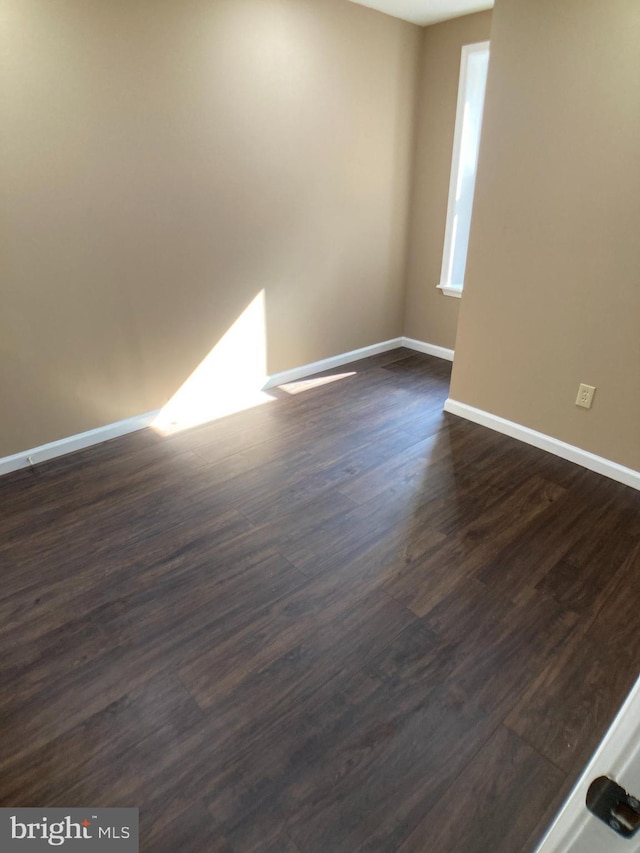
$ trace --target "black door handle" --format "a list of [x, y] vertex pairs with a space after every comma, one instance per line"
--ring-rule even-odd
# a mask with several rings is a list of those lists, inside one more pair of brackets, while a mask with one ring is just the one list
[[626, 839], [634, 836], [640, 827], [640, 801], [635, 797], [627, 793], [624, 788], [605, 776], [601, 776], [594, 780], [589, 787], [586, 798], [586, 804], [589, 811], [605, 823], [618, 834]]

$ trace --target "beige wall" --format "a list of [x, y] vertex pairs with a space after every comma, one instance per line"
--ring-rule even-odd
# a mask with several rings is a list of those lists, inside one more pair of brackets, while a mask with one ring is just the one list
[[[548, 434], [635, 469], [640, 469], [640, 154], [640, 4], [635, 0], [497, 0], [493, 15], [491, 59], [466, 280], [458, 331], [451, 397]], [[580, 381], [598, 386], [592, 410], [585, 410], [573, 405]]]
[[341, 0], [0, 0], [0, 242], [2, 307], [0, 311], [0, 457], [163, 406], [260, 290], [265, 290], [269, 373], [277, 372], [401, 334], [414, 102], [421, 29]]
[[491, 25], [491, 11], [463, 17], [424, 28], [416, 124], [416, 142], [414, 156], [414, 180], [405, 308], [405, 335], [422, 341], [454, 349], [460, 300], [445, 296], [436, 287], [440, 281], [455, 123], [461, 52], [462, 45], [489, 40]]
[[[269, 373], [403, 334], [453, 348], [458, 308], [462, 307], [451, 395], [458, 399], [640, 470], [640, 63], [640, 8], [635, 0], [498, 0], [494, 13], [479, 13], [422, 30], [343, 0], [135, 0], [121, 3], [86, 0], [0, 0], [0, 457], [163, 406], [260, 290], [265, 290]], [[465, 295], [460, 302], [436, 292], [441, 262], [461, 44], [487, 39], [491, 25], [492, 56]], [[599, 388], [591, 411], [574, 407], [581, 380]], [[407, 230], [413, 140], [415, 169], [411, 232]]]

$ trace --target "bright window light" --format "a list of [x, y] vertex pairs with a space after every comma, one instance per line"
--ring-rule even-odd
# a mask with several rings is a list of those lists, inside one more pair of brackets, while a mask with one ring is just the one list
[[489, 58], [489, 41], [463, 46], [462, 53], [454, 142], [442, 268], [439, 288], [447, 295], [460, 297], [463, 289], [469, 239], [484, 102]]

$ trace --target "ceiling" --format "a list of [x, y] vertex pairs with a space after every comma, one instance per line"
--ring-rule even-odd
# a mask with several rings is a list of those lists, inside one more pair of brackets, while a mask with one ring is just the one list
[[493, 0], [351, 0], [351, 1], [380, 11], [392, 16], [423, 26], [475, 12], [491, 8], [494, 4]]

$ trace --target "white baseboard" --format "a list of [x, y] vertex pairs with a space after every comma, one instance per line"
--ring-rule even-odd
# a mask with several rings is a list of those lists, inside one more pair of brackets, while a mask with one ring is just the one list
[[407, 337], [399, 337], [344, 353], [279, 373], [271, 375], [265, 385], [264, 390], [301, 379], [361, 359], [402, 347], [410, 349], [446, 360], [453, 361], [454, 351], [446, 348], [430, 344]]
[[264, 386], [264, 390], [301, 379], [351, 362], [395, 349], [403, 346], [403, 338], [399, 337], [379, 343], [364, 347], [275, 374], [271, 375]]
[[64, 455], [71, 453], [144, 428], [150, 425], [158, 415], [158, 411], [148, 413], [58, 440], [9, 456], [0, 459], [0, 476], [15, 471]]
[[454, 350], [439, 346], [427, 343], [414, 339], [403, 336], [400, 340], [402, 341], [401, 345], [419, 352], [446, 360], [450, 361], [454, 361]]
[[444, 410], [548, 452], [631, 487], [640, 490], [640, 472], [599, 456], [550, 436], [527, 427], [450, 398], [444, 404]]
[[[149, 426], [160, 413], [155, 411], [64, 438], [53, 442], [0, 459], [0, 476], [70, 453], [80, 450]], [[454, 351], [405, 337], [399, 337], [368, 346], [270, 376], [264, 386], [265, 390], [364, 358], [402, 347], [408, 348], [447, 360], [452, 360]]]

